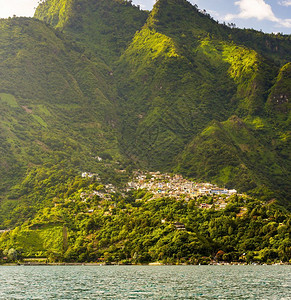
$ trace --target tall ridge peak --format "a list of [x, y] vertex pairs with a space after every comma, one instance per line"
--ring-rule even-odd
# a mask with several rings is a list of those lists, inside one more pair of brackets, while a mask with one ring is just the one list
[[42, 20], [54, 27], [59, 28], [63, 28], [68, 21], [69, 16], [72, 11], [73, 5], [75, 1], [76, 0], [47, 0], [40, 3], [35, 12], [35, 13], [34, 17]]
[[[0, 221], [23, 210], [22, 203], [31, 216], [30, 208], [34, 202], [46, 204], [48, 199], [55, 199], [52, 193], [61, 193], [65, 202], [71, 194], [55, 187], [55, 167], [74, 176], [84, 171], [94, 172], [109, 184], [109, 176], [118, 184], [134, 168], [167, 172], [177, 172], [197, 180], [203, 180], [264, 196], [268, 199], [280, 197], [283, 201], [290, 193], [290, 69], [290, 38], [278, 35], [268, 35], [254, 31], [230, 28], [215, 21], [205, 12], [185, 0], [158, 0], [151, 13], [141, 10], [129, 1], [113, 0], [42, 0], [33, 18], [15, 18], [0, 20], [0, 195]], [[45, 181], [48, 189], [42, 192], [43, 198], [37, 198], [41, 189], [34, 172], [23, 184], [22, 192], [18, 192], [18, 185], [33, 167]], [[32, 179], [37, 185], [32, 199], [23, 197], [31, 187], [30, 183]], [[83, 186], [81, 181], [76, 186], [75, 194], [79, 199], [79, 191]], [[11, 212], [11, 199], [19, 202]], [[49, 171], [43, 178], [43, 168]], [[119, 172], [123, 166], [127, 173]], [[9, 222], [5, 228], [11, 228]], [[93, 189], [99, 185], [98, 180]], [[51, 184], [47, 185], [49, 177]]]
[[35, 13], [35, 17], [45, 22], [70, 34], [78, 41], [82, 43], [109, 64], [116, 59], [129, 43], [137, 30], [143, 26], [148, 16], [148, 12], [142, 11], [138, 6], [132, 5], [131, 1], [111, 0], [47, 0], [38, 6]]
[[226, 35], [218, 24], [218, 22], [212, 19], [209, 14], [206, 13], [199, 10], [197, 5], [193, 5], [186, 0], [158, 0], [155, 4], [148, 19], [147, 24], [150, 28], [159, 30], [166, 34], [171, 32], [178, 33], [178, 32], [183, 33], [187, 32], [196, 35], [204, 35], [209, 33], [220, 36], [222, 35]]

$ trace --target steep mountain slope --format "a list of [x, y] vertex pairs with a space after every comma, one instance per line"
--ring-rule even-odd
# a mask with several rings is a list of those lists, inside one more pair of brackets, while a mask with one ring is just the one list
[[[287, 189], [290, 178], [290, 165], [286, 165], [285, 158], [289, 140], [288, 135], [284, 135], [290, 124], [286, 121], [282, 122], [282, 116], [270, 114], [270, 90], [278, 74], [277, 84], [272, 88], [273, 94], [277, 86], [285, 86], [284, 95], [290, 94], [290, 84], [279, 83], [282, 75], [270, 56], [263, 56], [253, 49], [235, 43], [229, 39], [229, 28], [225, 28], [201, 13], [185, 0], [160, 0], [155, 5], [143, 29], [136, 34], [131, 44], [120, 58], [117, 75], [119, 79], [118, 91], [122, 100], [119, 113], [123, 115], [121, 143], [125, 152], [133, 159], [140, 160], [143, 165], [155, 169], [170, 170], [177, 164], [176, 170], [203, 180], [213, 180], [217, 183], [236, 186], [241, 190], [274, 189], [278, 191]], [[246, 130], [241, 138], [236, 125], [232, 126], [234, 120], [241, 120], [237, 123], [246, 124]], [[290, 114], [289, 103], [282, 98], [285, 103], [285, 120]], [[204, 143], [204, 132], [213, 132]], [[199, 151], [193, 151], [191, 144], [199, 144]], [[283, 63], [288, 57], [288, 53], [283, 51], [287, 55], [281, 58]], [[213, 120], [217, 126], [217, 130], [212, 129]], [[260, 41], [257, 48], [264, 49]], [[184, 147], [186, 152], [179, 156]], [[228, 123], [227, 130], [223, 129]], [[283, 69], [288, 69], [288, 64]], [[282, 146], [282, 151], [277, 148]]]
[[[284, 157], [288, 150], [288, 143], [282, 139], [282, 136], [275, 136], [281, 132], [275, 132], [269, 124], [265, 120], [258, 117], [249, 117], [244, 120], [234, 116], [224, 122], [215, 122], [206, 128], [197, 136], [193, 140], [186, 148], [179, 158], [179, 165], [178, 170], [188, 176], [201, 178], [205, 180], [212, 177], [215, 182], [229, 186], [235, 186], [240, 190], [247, 190], [270, 197], [278, 197], [278, 191], [280, 191], [281, 196], [287, 199], [289, 190], [290, 164]], [[285, 150], [278, 150], [280, 144]]]
[[[98, 157], [120, 159], [125, 157], [141, 168], [179, 172], [199, 180], [213, 181], [219, 184], [272, 197], [287, 199], [290, 177], [290, 43], [290, 37], [267, 35], [253, 31], [235, 30], [219, 24], [184, 0], [158, 0], [150, 14], [139, 9], [127, 1], [111, 0], [46, 0], [41, 3], [36, 11], [35, 19], [16, 18], [0, 21], [0, 101], [1, 111], [0, 128], [0, 164], [2, 213], [0, 220], [12, 213], [16, 224], [19, 211], [35, 211], [34, 202], [50, 202], [62, 190], [61, 185], [67, 183], [79, 172], [85, 170], [105, 172], [109, 182], [113, 176], [108, 169], [111, 165], [98, 163]], [[56, 187], [59, 175], [61, 184]], [[42, 182], [38, 188], [36, 180]]]
[[[74, 51], [70, 42], [64, 39], [62, 35], [38, 20], [19, 18], [0, 21], [0, 106], [1, 110], [0, 121], [0, 158], [1, 196], [5, 199], [9, 187], [18, 183], [29, 170], [41, 168], [45, 165], [50, 169], [55, 163], [66, 169], [72, 168], [77, 172], [91, 168], [97, 165], [96, 156], [105, 153], [114, 157], [119, 157], [119, 152], [116, 137], [113, 126], [116, 121], [115, 111], [112, 103], [115, 93], [109, 88], [110, 78], [107, 68], [102, 65], [93, 64], [82, 54]], [[20, 200], [20, 196], [14, 193], [10, 195], [13, 205], [18, 202], [12, 199]]]
[[[5, 252], [13, 260], [22, 254], [26, 257], [45, 257], [52, 261], [87, 261], [137, 263], [160, 260], [165, 262], [205, 263], [219, 254], [225, 261], [288, 261], [290, 257], [290, 213], [277, 205], [275, 199], [290, 207], [290, 115], [291, 83], [290, 36], [269, 35], [249, 30], [232, 29], [219, 24], [184, 0], [158, 0], [150, 14], [132, 5], [129, 1], [115, 0], [45, 0], [37, 9], [35, 19], [15, 18], [0, 21], [0, 263], [5, 260]], [[181, 193], [177, 198], [153, 197], [153, 193], [140, 190], [125, 192], [124, 186], [130, 179], [132, 168], [180, 173], [198, 181], [208, 181], [256, 195], [259, 199], [244, 195], [212, 196], [193, 194], [191, 200]]]
[[39, 5], [35, 13], [35, 17], [46, 22], [54, 27], [64, 31], [69, 34], [77, 41], [81, 42], [89, 50], [108, 63], [111, 63], [118, 58], [120, 54], [131, 40], [136, 31], [141, 28], [146, 20], [148, 13], [139, 9], [139, 7], [133, 6], [130, 1], [114, 0], [47, 0]]

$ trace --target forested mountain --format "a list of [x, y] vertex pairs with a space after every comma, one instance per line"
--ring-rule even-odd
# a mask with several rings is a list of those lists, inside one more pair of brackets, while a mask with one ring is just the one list
[[[235, 42], [228, 34], [236, 35], [237, 30], [232, 31], [198, 12], [196, 8], [185, 1], [158, 1], [141, 31], [137, 32], [132, 42], [121, 57], [117, 65], [118, 89], [120, 96], [122, 123], [121, 145], [126, 153], [134, 159], [138, 158], [148, 167], [167, 170], [172, 168], [189, 176], [237, 187], [241, 190], [254, 190], [261, 188], [275, 190], [287, 190], [290, 177], [290, 161], [288, 157], [288, 134], [290, 105], [286, 99], [290, 99], [290, 64], [285, 64], [290, 54], [285, 50], [289, 37], [282, 41], [282, 51], [279, 46], [273, 53], [263, 45], [261, 39], [253, 49]], [[266, 44], [278, 43], [279, 38], [265, 35]], [[279, 56], [283, 67], [273, 61], [271, 57], [277, 52], [284, 54]], [[283, 84], [278, 89], [278, 80]], [[243, 39], [240, 34], [237, 39]]]
[[185, 0], [159, 0], [149, 15], [126, 1], [98, 1], [46, 1], [38, 7], [35, 16], [64, 31], [89, 50], [112, 67], [112, 73], [118, 97], [116, 108], [119, 119], [119, 141], [121, 152], [145, 168], [165, 170], [174, 170], [188, 176], [206, 180], [211, 180], [223, 185], [234, 186], [243, 191], [251, 191], [275, 196], [279, 192], [285, 198], [290, 179], [289, 133], [290, 63], [290, 36], [269, 35], [254, 31], [231, 28], [218, 23]]
[[290, 207], [290, 141], [291, 49], [290, 36], [231, 28], [218, 22], [185, 0], [158, 0], [151, 12], [143, 11], [129, 1], [119, 0], [47, 0], [40, 3], [33, 18], [11, 18], [0, 21], [0, 177], [0, 222], [3, 229], [19, 225], [45, 207], [52, 207], [59, 198], [65, 199], [80, 192], [83, 183], [73, 184], [77, 176], [86, 171], [100, 174], [103, 183], [122, 186], [129, 178], [133, 169], [179, 173], [198, 181], [208, 181], [259, 197], [264, 201], [274, 199]]
[[92, 54], [103, 60], [109, 65], [114, 62], [127, 47], [136, 31], [140, 29], [144, 24], [148, 16], [148, 12], [140, 10], [139, 7], [133, 6], [130, 1], [115, 0], [49, 0], [41, 3], [38, 7], [35, 13], [35, 17], [43, 21], [60, 30], [64, 31], [85, 47], [85, 53], [92, 58]]
[[[0, 153], [1, 199], [6, 203], [5, 199], [9, 198], [12, 205], [18, 205], [22, 195], [17, 192], [17, 188], [10, 188], [17, 184], [32, 170], [44, 167], [50, 168], [55, 165], [65, 165], [67, 169], [72, 168], [79, 172], [90, 165], [96, 164], [95, 156], [105, 153], [117, 157], [119, 152], [114, 125], [116, 114], [111, 99], [114, 98], [114, 91], [110, 86], [109, 71], [105, 65], [91, 62], [81, 53], [75, 51], [73, 44], [47, 25], [35, 19], [14, 18], [0, 21], [0, 41], [1, 45], [0, 68], [0, 100], [1, 110]], [[8, 216], [6, 209], [0, 215]], [[7, 210], [11, 212], [10, 205]]]

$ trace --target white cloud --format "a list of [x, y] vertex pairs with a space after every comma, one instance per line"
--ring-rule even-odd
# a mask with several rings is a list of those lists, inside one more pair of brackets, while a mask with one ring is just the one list
[[152, 6], [155, 4], [156, 0], [135, 0], [133, 1], [136, 5], [140, 5], [141, 9], [146, 10], [151, 10]]
[[0, 0], [0, 18], [6, 18], [10, 16], [11, 18], [13, 15], [22, 16], [33, 16], [34, 12], [34, 8], [38, 5], [38, 0]]
[[216, 11], [212, 10], [207, 10], [208, 13], [213, 17], [218, 19], [222, 18], [221, 14]]
[[291, 6], [291, 0], [286, 0], [282, 1], [279, 1], [279, 4], [283, 6], [287, 6], [285, 7]]
[[240, 13], [236, 15], [232, 14], [228, 14], [225, 18], [226, 20], [230, 20], [234, 18], [239, 18], [243, 19], [256, 18], [261, 21], [262, 20], [278, 21], [273, 12], [271, 6], [265, 3], [264, 0], [241, 0], [235, 2], [235, 5], [239, 6], [240, 9]]
[[[275, 16], [275, 15], [272, 10], [272, 7], [263, 0], [240, 0], [235, 2], [235, 5], [239, 6], [240, 10], [241, 11], [237, 14], [227, 14], [224, 18], [225, 21], [228, 21], [233, 20], [237, 18], [242, 19], [246, 19], [255, 18], [259, 20], [259, 21], [268, 20], [276, 23], [277, 26], [282, 26], [287, 28], [291, 28], [291, 19], [281, 19]], [[286, 1], [283, 2], [291, 2], [290, 0]]]
[[279, 22], [277, 23], [277, 27], [281, 26], [280, 25], [287, 28], [291, 28], [291, 19], [279, 19]]

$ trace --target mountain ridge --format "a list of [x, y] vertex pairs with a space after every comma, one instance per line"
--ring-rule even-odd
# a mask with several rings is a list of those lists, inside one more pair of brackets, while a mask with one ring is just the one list
[[[130, 116], [126, 115], [124, 119], [131, 118], [131, 128], [127, 124], [125, 130], [125, 147], [127, 152], [133, 151], [129, 155], [136, 156], [149, 163], [149, 167], [167, 170], [167, 165], [171, 168], [177, 159], [176, 154], [186, 147], [191, 137], [202, 132], [206, 125], [214, 120], [224, 121], [234, 115], [244, 118], [255, 119], [254, 117], [265, 118], [268, 93], [279, 70], [272, 61], [270, 57], [265, 57], [255, 51], [244, 46], [231, 43], [227, 35], [210, 35], [206, 30], [201, 37], [201, 28], [197, 34], [195, 21], [193, 28], [189, 22], [186, 28], [177, 24], [176, 19], [190, 20], [201, 14], [193, 6], [188, 16], [184, 14], [188, 11], [189, 3], [182, 1], [170, 1], [174, 6], [170, 6], [166, 0], [157, 2], [146, 24], [141, 31], [137, 32], [132, 43], [122, 56], [120, 62], [121, 78], [127, 78], [129, 83], [122, 79], [119, 81], [125, 86], [119, 86], [119, 90], [125, 92], [120, 99], [128, 99], [122, 103], [126, 112], [130, 111]], [[249, 159], [245, 155], [239, 154], [240, 160], [244, 159], [247, 164]], [[251, 173], [246, 181], [256, 178], [258, 174]], [[281, 160], [281, 171], [286, 175], [284, 164]], [[187, 169], [180, 166], [177, 170], [184, 171], [187, 175]], [[220, 30], [224, 27], [212, 21]], [[217, 166], [210, 166], [218, 172]], [[234, 182], [224, 182], [224, 184], [230, 185]], [[190, 46], [184, 41], [191, 40]], [[262, 184], [254, 185], [253, 189]], [[197, 170], [204, 168], [196, 166]], [[214, 175], [211, 180], [217, 180]], [[207, 16], [200, 16], [208, 20]], [[167, 89], [165, 93], [163, 84]], [[184, 119], [179, 119], [180, 114]], [[260, 160], [264, 157], [256, 157]], [[262, 180], [256, 179], [257, 183]], [[178, 10], [177, 5], [182, 8]]]
[[[158, 0], [151, 13], [142, 11], [129, 1], [113, 0], [46, 0], [37, 7], [35, 18], [11, 18], [0, 22], [0, 263], [40, 257], [51, 262], [88, 262], [134, 264], [161, 261], [165, 263], [207, 264], [216, 261], [257, 263], [290, 262], [290, 179], [290, 103], [291, 91], [290, 36], [268, 35], [255, 31], [230, 28], [215, 21], [185, 0]], [[208, 195], [210, 183], [237, 190], [236, 195], [225, 195], [226, 188], [219, 189]], [[195, 194], [188, 189], [195, 184]]]
[[[143, 26], [147, 16], [147, 12], [141, 10], [130, 2], [126, 1], [112, 0], [93, 0], [88, 1], [72, 0], [51, 0], [42, 2], [36, 9], [34, 17], [44, 21], [54, 27], [71, 35], [71, 37], [82, 44], [86, 43], [86, 47], [92, 51], [94, 55], [103, 60], [111, 66], [130, 41], [135, 32]], [[69, 9], [66, 8], [68, 5]]]
[[[264, 195], [266, 199], [279, 198], [282, 203], [288, 204], [290, 169], [290, 85], [290, 36], [266, 35], [255, 31], [230, 28], [215, 21], [185, 0], [174, 1], [158, 0], [150, 14], [126, 1], [83, 1], [47, 0], [40, 4], [36, 11], [34, 19], [16, 18], [1, 21], [2, 27], [0, 93], [3, 118], [1, 122], [2, 132], [1, 158], [2, 194], [2, 201], [16, 207], [21, 198], [10, 190], [16, 184], [21, 184], [30, 173], [31, 167], [42, 170], [43, 165], [48, 165], [47, 175], [51, 164], [60, 164], [77, 173], [90, 170], [113, 175], [110, 164], [116, 169], [115, 163], [127, 164], [129, 168], [141, 168], [165, 171], [180, 172], [187, 176], [228, 186], [257, 195]], [[104, 164], [96, 161], [101, 155], [104, 159]]]

